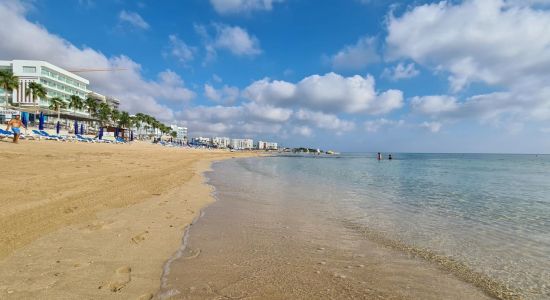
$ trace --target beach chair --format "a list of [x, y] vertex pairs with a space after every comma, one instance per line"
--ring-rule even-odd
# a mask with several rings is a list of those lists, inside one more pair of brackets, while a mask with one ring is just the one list
[[0, 138], [12, 138], [13, 136], [13, 132], [8, 131], [1, 129], [0, 130]]
[[123, 138], [117, 137], [115, 138], [117, 139], [115, 139], [117, 143], [125, 143], [126, 142]]
[[94, 143], [95, 141], [95, 140], [91, 138], [85, 137], [79, 134], [74, 135], [76, 136], [77, 140], [85, 142], [89, 142]]
[[48, 134], [46, 131], [42, 130], [33, 130], [33, 133], [38, 134], [47, 139], [48, 140], [55, 140], [59, 141], [60, 140], [64, 140], [63, 138], [59, 136], [53, 135]]

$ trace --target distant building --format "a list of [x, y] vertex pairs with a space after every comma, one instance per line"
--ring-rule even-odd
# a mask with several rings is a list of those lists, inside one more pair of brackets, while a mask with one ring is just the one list
[[188, 131], [187, 127], [182, 127], [175, 125], [171, 125], [171, 130], [176, 132], [177, 133], [176, 140], [178, 142], [187, 143], [188, 139]]
[[106, 99], [106, 103], [113, 109], [119, 110], [120, 101], [117, 99], [113, 97], [107, 96]]
[[258, 141], [257, 146], [256, 144], [256, 149], [261, 150], [277, 150], [278, 148], [278, 144], [275, 142], [270, 142]]
[[193, 143], [198, 144], [204, 145], [207, 146], [211, 146], [212, 144], [212, 140], [210, 138], [204, 137], [194, 137], [192, 140]]
[[230, 144], [230, 148], [237, 150], [249, 150], [254, 148], [253, 141], [252, 139], [232, 139]]
[[216, 137], [212, 139], [212, 145], [218, 148], [229, 148], [231, 142], [230, 138], [226, 137]]

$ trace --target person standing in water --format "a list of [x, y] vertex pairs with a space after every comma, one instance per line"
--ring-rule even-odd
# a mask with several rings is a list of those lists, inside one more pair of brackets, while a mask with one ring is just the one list
[[382, 160], [382, 154], [379, 152], [378, 151], [377, 158], [378, 160]]
[[10, 126], [14, 135], [13, 139], [13, 143], [18, 143], [19, 137], [21, 133], [21, 129], [20, 128], [24, 125], [20, 118], [20, 114], [16, 114], [13, 119], [12, 119], [8, 122], [6, 130], [8, 131], [10, 128]]
[[392, 156], [393, 155], [389, 154], [388, 159], [391, 160], [392, 160]]

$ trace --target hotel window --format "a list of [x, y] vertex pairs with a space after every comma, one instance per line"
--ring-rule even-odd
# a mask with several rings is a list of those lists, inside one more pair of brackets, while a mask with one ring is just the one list
[[36, 67], [32, 66], [23, 66], [22, 70], [24, 74], [25, 73], [36, 73]]

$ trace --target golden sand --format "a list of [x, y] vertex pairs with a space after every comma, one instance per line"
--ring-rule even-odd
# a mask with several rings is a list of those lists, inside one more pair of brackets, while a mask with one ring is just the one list
[[180, 246], [183, 232], [203, 207], [212, 201], [210, 186], [204, 184], [202, 175], [212, 161], [255, 154], [217, 151], [173, 149], [139, 142], [128, 145], [69, 143], [41, 141], [24, 141], [17, 145], [0, 141], [0, 164], [3, 168], [0, 195], [0, 298], [81, 299], [104, 298], [131, 299], [150, 299], [159, 287], [163, 264]]

